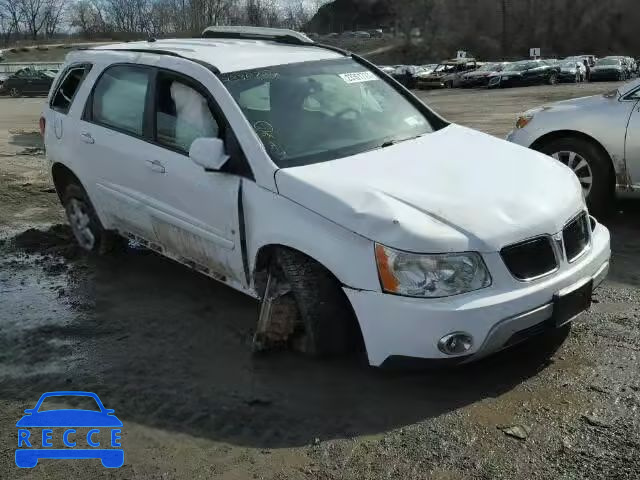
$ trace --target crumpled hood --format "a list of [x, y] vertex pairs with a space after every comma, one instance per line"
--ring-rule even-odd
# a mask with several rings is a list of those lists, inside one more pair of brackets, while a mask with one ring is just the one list
[[585, 207], [579, 182], [570, 169], [547, 156], [464, 127], [451, 125], [439, 131], [389, 147], [323, 163], [279, 170], [276, 175], [276, 183], [280, 194], [340, 225], [369, 239], [400, 249], [417, 252], [437, 252], [470, 251], [494, 252], [509, 244], [539, 235], [559, 232], [567, 221]]

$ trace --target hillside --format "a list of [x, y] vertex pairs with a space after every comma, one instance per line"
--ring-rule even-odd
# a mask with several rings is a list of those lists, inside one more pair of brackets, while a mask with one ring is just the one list
[[314, 16], [307, 26], [307, 30], [320, 33], [324, 33], [371, 29], [378, 28], [389, 28], [393, 25], [394, 17], [389, 0], [336, 0], [322, 6]]

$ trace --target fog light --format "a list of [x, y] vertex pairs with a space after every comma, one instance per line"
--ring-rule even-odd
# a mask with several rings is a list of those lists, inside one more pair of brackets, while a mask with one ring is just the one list
[[460, 355], [470, 350], [473, 345], [473, 339], [470, 334], [462, 332], [456, 332], [447, 335], [440, 339], [438, 346], [439, 350], [445, 354], [450, 355]]

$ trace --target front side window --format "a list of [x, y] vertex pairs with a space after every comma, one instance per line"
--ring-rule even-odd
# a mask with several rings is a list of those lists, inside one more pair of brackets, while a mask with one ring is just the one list
[[72, 68], [67, 72], [65, 77], [60, 83], [55, 93], [52, 98], [51, 105], [52, 108], [57, 111], [65, 114], [69, 111], [75, 95], [90, 68], [89, 66], [80, 66], [82, 67]]
[[208, 104], [207, 98], [194, 88], [177, 77], [166, 73], [160, 73], [158, 77], [156, 103], [156, 141], [161, 144], [188, 154], [191, 145], [195, 139], [203, 137], [219, 137], [219, 127]]
[[149, 69], [126, 65], [113, 66], [105, 71], [98, 81], [92, 96], [92, 120], [96, 123], [142, 137], [143, 132], [146, 98], [149, 85]]
[[328, 61], [308, 62], [223, 74], [221, 78], [261, 140], [273, 161], [281, 168], [291, 167], [332, 160], [378, 148], [391, 143], [407, 140], [433, 131], [426, 117], [391, 85], [352, 59], [341, 59]]

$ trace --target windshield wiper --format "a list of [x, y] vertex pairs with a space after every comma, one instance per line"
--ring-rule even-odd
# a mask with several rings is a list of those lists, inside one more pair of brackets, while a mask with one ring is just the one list
[[378, 148], [384, 148], [388, 147], [407, 141], [416, 139], [424, 135], [425, 134], [420, 134], [418, 135], [402, 139], [394, 139], [388, 140], [382, 143]]

